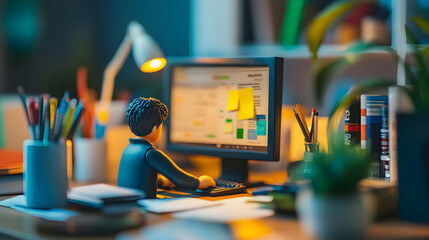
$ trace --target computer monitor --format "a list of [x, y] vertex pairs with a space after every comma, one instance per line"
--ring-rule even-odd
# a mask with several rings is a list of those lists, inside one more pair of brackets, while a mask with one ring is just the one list
[[166, 71], [165, 86], [166, 103], [169, 109], [170, 113], [165, 124], [167, 136], [167, 149], [171, 151], [217, 156], [222, 158], [222, 170], [221, 179], [237, 181], [246, 183], [248, 179], [248, 165], [247, 160], [278, 161], [279, 157], [283, 67], [283, 58], [271, 57], [273, 58], [246, 58], [234, 59], [222, 58], [187, 60], [169, 60]]

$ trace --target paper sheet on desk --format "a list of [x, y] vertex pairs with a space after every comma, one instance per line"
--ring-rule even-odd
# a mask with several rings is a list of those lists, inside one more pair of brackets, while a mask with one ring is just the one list
[[215, 206], [222, 204], [220, 201], [209, 201], [193, 198], [167, 198], [163, 199], [148, 199], [140, 200], [137, 202], [147, 210], [151, 212], [159, 213], [176, 212], [208, 207]]
[[249, 203], [249, 201], [259, 201], [258, 198], [252, 197], [242, 197], [238, 198], [228, 199], [217, 201], [215, 201], [223, 204], [221, 205], [202, 209], [198, 209], [184, 212], [174, 213], [174, 217], [185, 219], [191, 219], [208, 222], [224, 223], [228, 223], [233, 221], [255, 219], [267, 217], [274, 215], [274, 211], [270, 209], [264, 209], [259, 207], [260, 205], [256, 203]]
[[78, 215], [78, 213], [70, 210], [57, 208], [58, 209], [47, 209], [49, 210], [40, 209], [26, 208], [26, 200], [24, 195], [20, 195], [15, 197], [4, 200], [0, 202], [0, 206], [8, 207], [21, 212], [38, 217], [48, 220], [53, 221], [60, 221], [65, 222], [71, 217]]

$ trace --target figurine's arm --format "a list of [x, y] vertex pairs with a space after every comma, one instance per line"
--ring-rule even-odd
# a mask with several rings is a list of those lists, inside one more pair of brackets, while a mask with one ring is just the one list
[[150, 166], [157, 170], [160, 173], [170, 180], [174, 185], [180, 188], [190, 189], [195, 190], [199, 187], [200, 181], [194, 176], [184, 171], [177, 166], [170, 158], [160, 151], [156, 149], [150, 149], [146, 154], [146, 159]]

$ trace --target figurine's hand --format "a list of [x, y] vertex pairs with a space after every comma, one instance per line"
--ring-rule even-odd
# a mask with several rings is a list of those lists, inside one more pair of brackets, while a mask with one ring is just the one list
[[164, 188], [173, 188], [175, 186], [170, 180], [165, 177], [161, 175], [159, 175], [158, 178], [158, 186]]
[[210, 176], [204, 175], [202, 176], [200, 176], [199, 179], [200, 183], [198, 189], [205, 189], [209, 187], [215, 187], [216, 185], [215, 181]]

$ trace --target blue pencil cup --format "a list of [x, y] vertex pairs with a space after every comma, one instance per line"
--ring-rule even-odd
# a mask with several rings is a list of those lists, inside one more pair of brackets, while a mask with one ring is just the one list
[[48, 209], [53, 208], [63, 208], [67, 207], [67, 191], [68, 185], [66, 151], [66, 145], [63, 143], [49, 143], [49, 145], [43, 145], [42, 141], [26, 140], [24, 142], [24, 194], [26, 198], [27, 207], [34, 208]]

